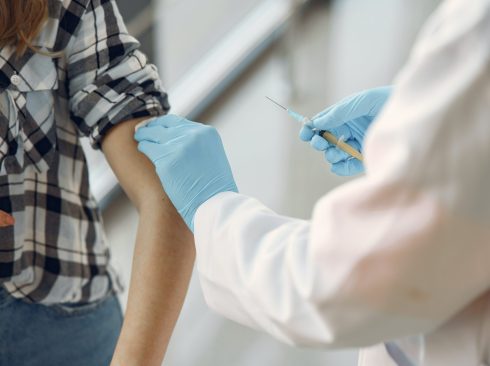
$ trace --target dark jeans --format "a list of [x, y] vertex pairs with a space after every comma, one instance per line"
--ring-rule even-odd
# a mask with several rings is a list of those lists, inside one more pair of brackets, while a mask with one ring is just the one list
[[123, 320], [121, 308], [116, 296], [112, 296], [93, 304], [69, 307], [60, 305], [48, 306], [36, 304], [29, 304], [11, 297], [4, 289], [0, 286], [0, 366], [109, 366]]

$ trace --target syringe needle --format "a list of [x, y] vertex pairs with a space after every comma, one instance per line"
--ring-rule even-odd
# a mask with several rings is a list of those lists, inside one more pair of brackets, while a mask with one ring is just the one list
[[270, 100], [272, 102], [279, 107], [283, 109], [293, 118], [297, 121], [304, 124], [311, 126], [311, 120], [294, 111], [293, 110], [282, 105], [277, 102], [269, 97], [266, 96], [266, 98]]
[[267, 96], [265, 97], [275, 104], [286, 111], [288, 111], [288, 109], [284, 106], [280, 104], [274, 100]]

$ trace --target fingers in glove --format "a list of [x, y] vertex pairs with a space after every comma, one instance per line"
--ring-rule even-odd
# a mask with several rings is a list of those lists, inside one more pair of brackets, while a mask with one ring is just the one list
[[351, 176], [359, 174], [364, 172], [364, 167], [361, 161], [354, 158], [350, 158], [350, 159], [342, 161], [336, 164], [332, 164], [331, 171], [337, 175], [342, 176]]
[[316, 134], [315, 134], [311, 140], [310, 145], [316, 150], [320, 151], [324, 151], [332, 144], [328, 144], [330, 143], [322, 137]]
[[[338, 148], [338, 147], [332, 144], [329, 144], [329, 146], [325, 152], [325, 158], [329, 163], [334, 164], [341, 162], [341, 161], [351, 159], [352, 157], [351, 155]], [[360, 149], [360, 144], [354, 139], [350, 139], [346, 141], [344, 141], [358, 151], [362, 151]]]
[[170, 114], [155, 119], [146, 126], [150, 127], [155, 126], [160, 126], [166, 128], [170, 128], [179, 126], [183, 124], [191, 124], [196, 123], [186, 119], [183, 117], [176, 115]]
[[183, 137], [188, 137], [192, 135], [192, 131], [203, 127], [205, 125], [191, 124], [185, 124], [179, 125], [175, 127], [169, 128], [165, 128], [158, 124], [153, 126], [149, 125], [141, 128], [135, 133], [134, 138], [139, 142], [143, 141], [147, 141], [157, 143], [164, 144], [174, 140], [179, 139]]
[[327, 130], [338, 127], [348, 122], [357, 117], [362, 112], [354, 113], [354, 105], [356, 104], [356, 100], [357, 96], [350, 96], [333, 105], [317, 115], [312, 119], [313, 124], [315, 128]]
[[306, 142], [311, 141], [311, 140], [315, 135], [315, 133], [311, 127], [306, 125], [303, 125], [302, 129], [300, 131], [299, 136], [301, 140]]
[[148, 125], [140, 128], [135, 132], [134, 136], [135, 140], [139, 142], [146, 141], [157, 143], [162, 143], [164, 139], [165, 135], [166, 129], [158, 125], [149, 127]]
[[329, 132], [330, 132], [338, 138], [336, 139], [341, 139], [342, 141], [346, 141], [354, 137], [351, 128], [347, 125], [343, 125], [336, 128], [329, 130]]
[[167, 150], [165, 146], [157, 143], [155, 143], [148, 141], [143, 141], [138, 144], [138, 150], [142, 153], [144, 154], [154, 163], [167, 155]]
[[313, 123], [316, 128], [327, 130], [338, 127], [352, 120], [365, 116], [372, 116], [376, 114], [389, 96], [392, 87], [382, 87], [363, 91], [359, 93], [346, 97], [339, 102], [324, 110], [313, 118]]
[[350, 155], [339, 149], [334, 145], [329, 144], [331, 145], [326, 149], [324, 154], [325, 158], [325, 160], [331, 164], [336, 164], [340, 162], [348, 160], [350, 157]]

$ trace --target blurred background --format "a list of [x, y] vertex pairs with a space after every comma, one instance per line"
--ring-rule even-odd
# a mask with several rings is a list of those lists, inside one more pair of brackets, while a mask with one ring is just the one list
[[[300, 113], [311, 116], [345, 96], [363, 89], [390, 84], [409, 56], [411, 47], [421, 26], [440, 1], [433, 0], [340, 0], [334, 1], [252, 0], [117, 0], [131, 33], [141, 41], [143, 50], [158, 67], [164, 84], [169, 93], [173, 112], [215, 126], [221, 134], [241, 193], [254, 196], [281, 214], [309, 219], [315, 201], [345, 181], [331, 174], [321, 155], [313, 151], [298, 139], [299, 126], [280, 110], [265, 99], [266, 95], [292, 107]], [[207, 309], [200, 291], [198, 278], [194, 276], [186, 302], [167, 355], [165, 365], [196, 366], [334, 365], [339, 366], [356, 365], [357, 350], [326, 351], [294, 349], [279, 343], [269, 337], [225, 320]], [[87, 149], [90, 159], [91, 179], [95, 195], [102, 205], [106, 229], [115, 262], [127, 286], [130, 277], [131, 259], [138, 220], [136, 211], [119, 188], [102, 155]], [[124, 307], [127, 297], [126, 292], [121, 298]]]

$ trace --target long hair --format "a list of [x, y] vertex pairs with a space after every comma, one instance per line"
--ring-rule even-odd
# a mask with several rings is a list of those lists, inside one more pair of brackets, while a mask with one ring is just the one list
[[0, 48], [11, 46], [15, 47], [17, 56], [21, 56], [29, 49], [35, 50], [32, 44], [33, 39], [37, 36], [48, 16], [48, 0], [0, 0]]

